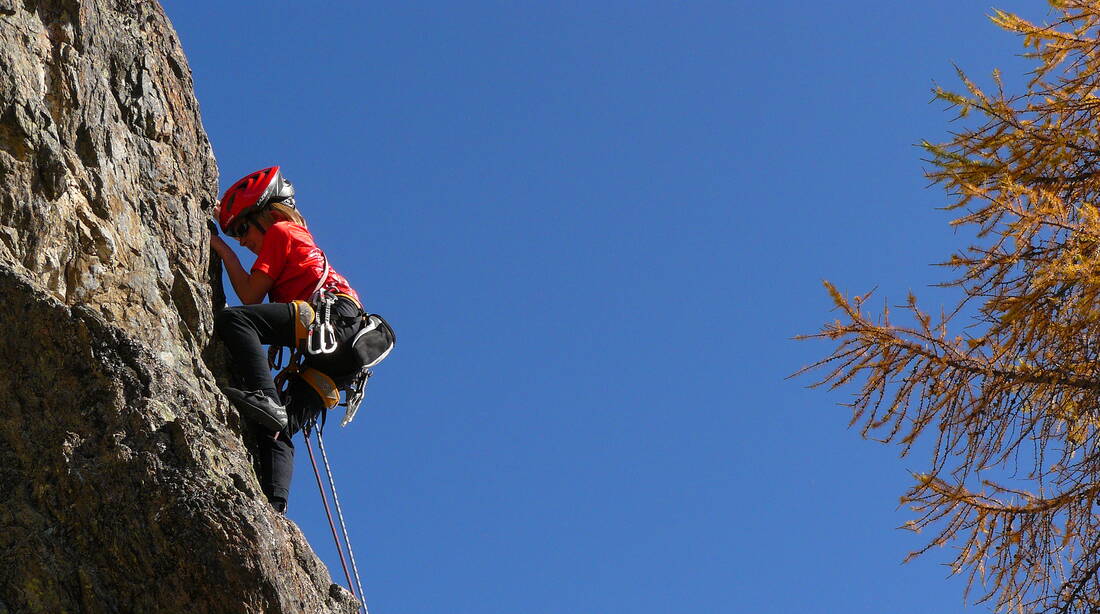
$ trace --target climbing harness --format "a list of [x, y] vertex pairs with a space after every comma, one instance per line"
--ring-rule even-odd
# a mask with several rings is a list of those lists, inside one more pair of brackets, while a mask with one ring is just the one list
[[[283, 391], [291, 375], [298, 375], [313, 388], [324, 402], [326, 410], [341, 405], [346, 408], [340, 426], [347, 426], [354, 418], [362, 402], [369, 379], [373, 374], [372, 368], [386, 358], [394, 346], [395, 334], [387, 322], [377, 314], [360, 314], [363, 325], [353, 338], [347, 342], [360, 363], [355, 373], [342, 377], [340, 385], [328, 375], [303, 363], [307, 356], [318, 357], [335, 353], [338, 348], [331, 307], [343, 294], [335, 293], [324, 287], [330, 271], [326, 256], [324, 271], [308, 302], [299, 300], [291, 302], [295, 324], [295, 342], [287, 366], [282, 366], [283, 346], [273, 346], [269, 351], [270, 368], [281, 370], [274, 378], [277, 390]], [[386, 340], [383, 346], [377, 342], [378, 333]], [[344, 403], [340, 402], [342, 391], [346, 393]]]
[[[324, 446], [322, 434], [324, 421], [318, 426], [315, 418], [303, 428], [303, 434], [325, 511], [348, 585], [350, 592], [358, 599], [363, 614], [369, 614], [366, 604], [364, 593], [339, 500], [333, 476]], [[342, 544], [336, 530], [324, 487], [322, 483], [310, 440], [311, 426], [316, 426], [317, 437], [326, 471], [328, 481], [332, 494], [344, 539]], [[354, 586], [352, 581], [344, 554], [344, 546], [346, 546], [355, 579]]]

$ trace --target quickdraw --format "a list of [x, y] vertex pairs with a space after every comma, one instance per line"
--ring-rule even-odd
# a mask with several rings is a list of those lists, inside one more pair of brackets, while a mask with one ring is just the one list
[[345, 402], [343, 404], [345, 408], [345, 412], [340, 425], [343, 427], [347, 426], [354, 418], [364, 397], [366, 387], [370, 378], [373, 374], [372, 370], [364, 366], [357, 374], [348, 389]]
[[[331, 354], [337, 349], [337, 343], [335, 331], [331, 321], [331, 308], [337, 299], [337, 295], [321, 287], [315, 292], [311, 301], [315, 314], [313, 322], [308, 328], [306, 340], [306, 350], [310, 355]], [[328, 269], [326, 261], [326, 274]]]

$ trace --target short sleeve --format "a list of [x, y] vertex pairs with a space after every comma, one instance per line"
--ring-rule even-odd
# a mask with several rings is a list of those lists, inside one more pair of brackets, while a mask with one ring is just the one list
[[261, 272], [274, 280], [278, 280], [286, 266], [290, 249], [288, 232], [283, 224], [274, 224], [266, 231], [262, 248], [252, 267], [252, 272]]

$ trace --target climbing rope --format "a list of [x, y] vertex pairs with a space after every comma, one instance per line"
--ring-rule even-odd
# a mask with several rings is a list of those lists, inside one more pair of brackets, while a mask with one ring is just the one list
[[340, 503], [335, 485], [332, 471], [331, 471], [323, 441], [322, 433], [322, 429], [317, 429], [317, 436], [318, 442], [334, 501], [338, 517], [351, 563], [353, 572], [359, 592], [359, 596], [363, 609], [364, 614], [368, 614], [365, 599], [365, 594], [361, 582], [350, 540], [347, 531]]
[[[308, 430], [304, 430], [303, 434], [323, 504], [345, 576], [348, 583], [349, 590], [360, 603], [363, 613], [367, 614], [365, 599], [356, 593], [343, 552], [343, 547], [338, 536], [329, 506], [324, 488], [314, 456]], [[318, 438], [320, 442], [320, 434], [318, 430]], [[330, 484], [332, 478], [329, 471]]]

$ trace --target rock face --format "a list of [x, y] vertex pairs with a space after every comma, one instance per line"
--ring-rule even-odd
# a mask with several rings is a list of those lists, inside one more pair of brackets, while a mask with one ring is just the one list
[[211, 264], [206, 223], [217, 196], [217, 170], [194, 97], [190, 71], [177, 38], [159, 5], [147, 0], [0, 0], [0, 326], [0, 353], [6, 364], [0, 370], [0, 581], [0, 614], [75, 612], [354, 612], [357, 605], [349, 593], [335, 585], [294, 524], [270, 510], [256, 481], [238, 417], [215, 387], [212, 315], [222, 303], [219, 272]]

